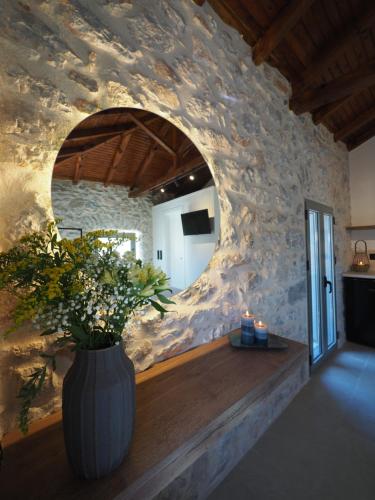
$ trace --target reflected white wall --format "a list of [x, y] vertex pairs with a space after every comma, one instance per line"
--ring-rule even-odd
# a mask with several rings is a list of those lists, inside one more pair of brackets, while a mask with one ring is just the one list
[[[194, 282], [206, 268], [214, 252], [220, 233], [220, 213], [216, 187], [212, 186], [153, 207], [152, 213], [153, 221], [153, 261], [155, 265], [162, 268], [170, 278], [173, 289], [182, 290]], [[184, 236], [182, 230], [181, 213], [191, 212], [208, 208], [209, 217], [214, 219], [214, 228], [210, 234], [190, 235]], [[162, 251], [162, 259], [158, 258], [157, 250]]]

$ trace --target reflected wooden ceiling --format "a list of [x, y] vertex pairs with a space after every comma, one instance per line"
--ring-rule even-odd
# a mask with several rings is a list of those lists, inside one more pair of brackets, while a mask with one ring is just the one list
[[130, 187], [129, 196], [134, 197], [145, 195], [163, 188], [168, 194], [180, 195], [202, 188], [211, 178], [211, 173], [203, 157], [188, 137], [175, 126], [165, 119], [150, 112], [128, 108], [113, 108], [91, 116], [80, 123], [68, 136], [58, 154], [53, 173], [54, 178], [72, 180], [75, 184], [82, 180], [101, 182], [106, 186], [113, 184]]
[[[293, 93], [290, 102], [290, 107], [296, 114], [311, 112], [315, 123], [323, 123], [334, 135], [336, 141], [343, 140], [350, 151], [375, 135], [375, 0], [206, 0], [225, 22], [239, 31], [247, 43], [253, 47], [253, 59], [257, 65], [266, 61], [277, 68], [292, 84]], [[197, 4], [202, 5], [205, 0], [196, 0]]]

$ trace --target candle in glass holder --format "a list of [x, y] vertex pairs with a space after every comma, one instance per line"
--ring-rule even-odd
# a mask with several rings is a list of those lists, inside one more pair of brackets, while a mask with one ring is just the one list
[[254, 326], [255, 328], [255, 338], [257, 343], [266, 345], [268, 342], [268, 325], [260, 320], [256, 321]]
[[254, 343], [255, 339], [255, 331], [254, 329], [255, 315], [249, 313], [249, 311], [245, 311], [247, 312], [241, 316], [241, 343], [245, 345], [251, 345]]

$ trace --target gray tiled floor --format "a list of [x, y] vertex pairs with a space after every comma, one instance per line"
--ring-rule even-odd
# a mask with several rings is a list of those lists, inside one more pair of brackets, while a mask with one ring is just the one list
[[313, 375], [309, 382], [274, 424], [211, 495], [209, 500], [375, 500], [375, 350], [347, 342], [344, 348], [335, 352]]

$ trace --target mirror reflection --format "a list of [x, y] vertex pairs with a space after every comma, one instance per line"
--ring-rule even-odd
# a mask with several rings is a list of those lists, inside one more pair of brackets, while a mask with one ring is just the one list
[[193, 283], [207, 267], [219, 238], [220, 228], [220, 213], [216, 190], [210, 170], [199, 151], [187, 136], [166, 119], [147, 111], [128, 108], [118, 108], [106, 110], [90, 116], [80, 123], [67, 137], [57, 156], [52, 178], [52, 202], [55, 217], [62, 220], [59, 226], [61, 237], [76, 238], [89, 231], [100, 229], [114, 229], [136, 237], [123, 243], [119, 249], [121, 253], [131, 251], [144, 262], [152, 262], [167, 273], [174, 293], [181, 291]]

